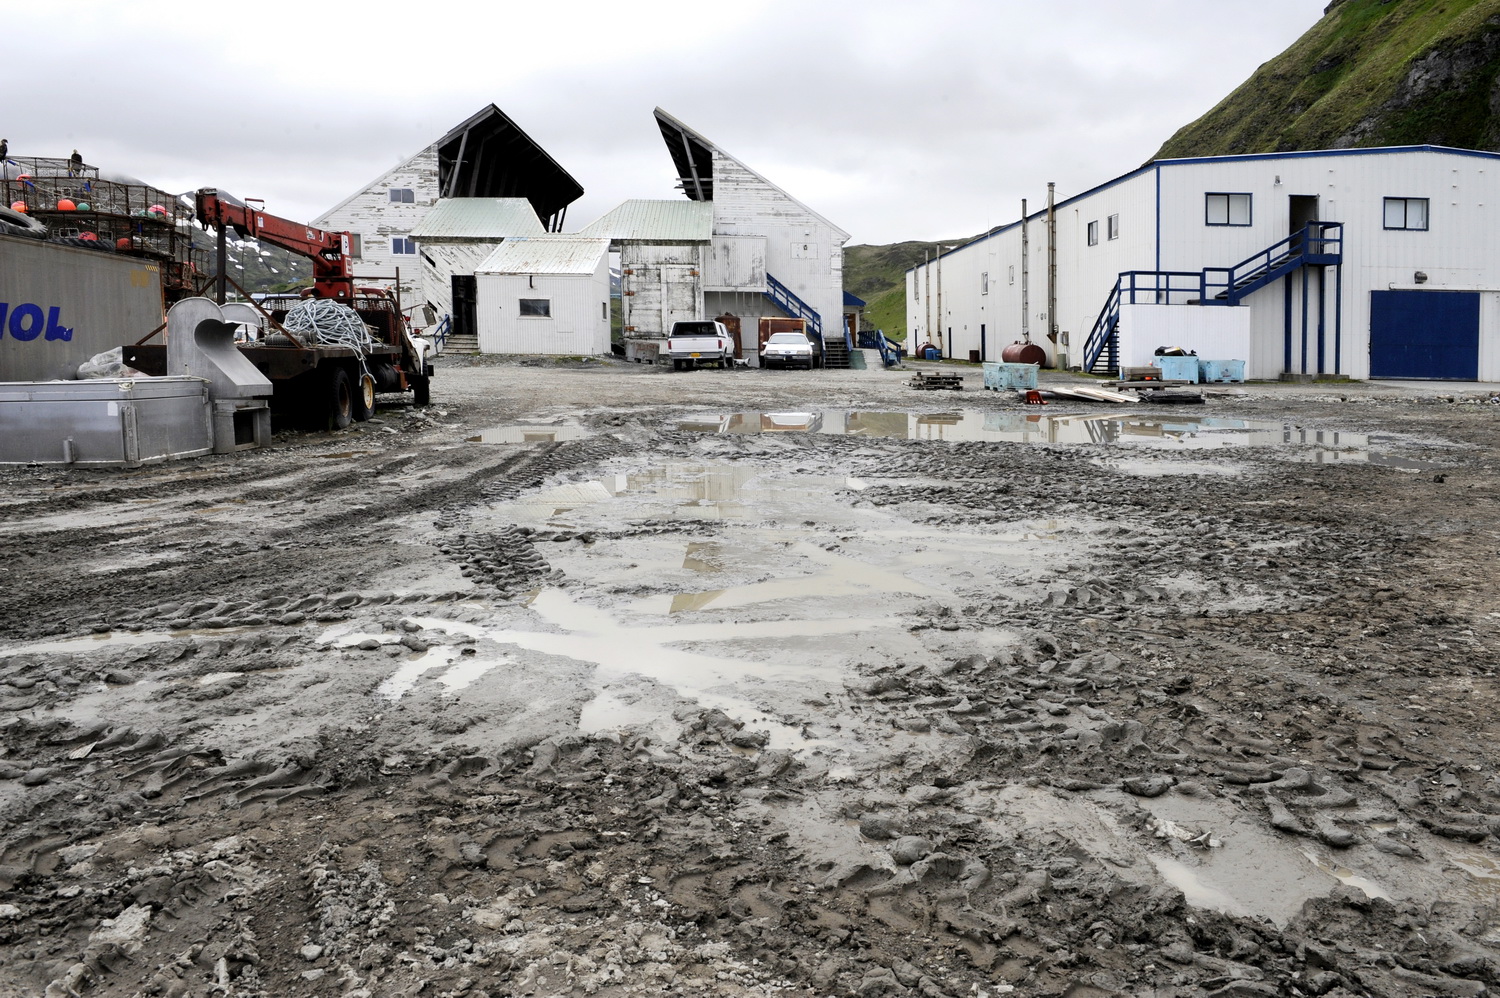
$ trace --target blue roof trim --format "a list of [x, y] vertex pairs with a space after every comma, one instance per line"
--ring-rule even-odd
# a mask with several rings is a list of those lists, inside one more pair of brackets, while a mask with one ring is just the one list
[[843, 303], [844, 307], [848, 307], [861, 308], [866, 307], [867, 303], [846, 290], [843, 293]]
[[[1500, 153], [1432, 145], [1401, 146], [1299, 151], [1154, 160], [1137, 169], [1056, 203], [1054, 211], [1133, 179], [1149, 171], [1156, 171], [1159, 185], [1161, 168], [1171, 166], [1307, 158], [1376, 155], [1398, 153], [1437, 153], [1495, 160], [1500, 159]], [[1019, 227], [1022, 221], [1018, 221], [992, 229], [984, 235], [933, 258], [935, 260], [975, 245]], [[1027, 221], [1046, 217], [1046, 211], [1042, 210], [1028, 216]], [[918, 265], [912, 265], [905, 273], [913, 273]]]

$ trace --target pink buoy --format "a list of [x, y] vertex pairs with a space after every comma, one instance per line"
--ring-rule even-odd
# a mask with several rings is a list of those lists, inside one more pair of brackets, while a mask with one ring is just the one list
[[27, 204], [23, 201], [16, 201], [11, 203], [10, 207], [12, 211], [24, 214], [28, 212]]
[[150, 215], [159, 216], [163, 216], [167, 215], [167, 210], [163, 205], [157, 204], [149, 207], [147, 210]]

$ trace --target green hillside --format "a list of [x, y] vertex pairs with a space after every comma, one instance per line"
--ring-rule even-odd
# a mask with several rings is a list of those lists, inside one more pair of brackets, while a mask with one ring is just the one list
[[881, 330], [891, 339], [904, 340], [906, 336], [905, 271], [936, 255], [938, 246], [953, 246], [970, 241], [974, 236], [933, 242], [911, 241], [882, 245], [865, 245], [847, 246], [844, 250], [844, 288], [867, 302], [866, 319], [868, 325]]
[[1500, 149], [1500, 121], [1491, 105], [1500, 71], [1500, 0], [1333, 0], [1321, 20], [1287, 50], [1258, 69], [1251, 78], [1201, 118], [1178, 131], [1162, 147], [1156, 158], [1412, 144], [1431, 144], [1490, 150]]

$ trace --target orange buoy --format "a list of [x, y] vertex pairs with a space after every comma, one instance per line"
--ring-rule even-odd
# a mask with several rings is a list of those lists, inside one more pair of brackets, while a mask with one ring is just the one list
[[64, 198], [59, 200], [57, 203], [57, 210], [62, 211], [72, 211], [76, 210], [76, 205], [72, 200]]
[[79, 235], [79, 239], [86, 241], [97, 241], [98, 238], [96, 233], [90, 232], [84, 232]]
[[128, 249], [132, 248], [132, 240], [129, 236], [117, 238], [116, 245], [117, 249]]
[[24, 214], [28, 212], [27, 204], [23, 201], [16, 201], [11, 203], [10, 207], [12, 211]]

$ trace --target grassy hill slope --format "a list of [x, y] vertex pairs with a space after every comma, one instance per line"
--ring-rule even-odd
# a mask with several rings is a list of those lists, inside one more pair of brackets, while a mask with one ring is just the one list
[[1333, 0], [1322, 19], [1281, 55], [1262, 65], [1252, 77], [1201, 118], [1178, 131], [1162, 147], [1156, 158], [1410, 144], [1432, 144], [1491, 150], [1500, 149], [1500, 90], [1500, 0]]
[[847, 246], [844, 250], [844, 285], [846, 290], [867, 301], [866, 318], [868, 325], [881, 330], [891, 339], [904, 340], [906, 336], [905, 272], [928, 257], [936, 256], [938, 245], [951, 246], [969, 241], [972, 237], [934, 242], [910, 241], [892, 244]]

